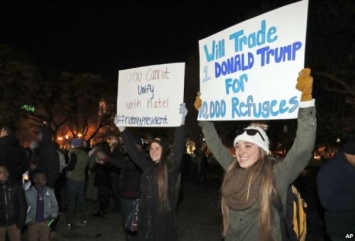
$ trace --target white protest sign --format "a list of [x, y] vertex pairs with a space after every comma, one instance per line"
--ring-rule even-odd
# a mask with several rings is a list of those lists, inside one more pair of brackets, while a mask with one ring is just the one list
[[166, 64], [142, 67], [123, 70], [119, 70], [118, 86], [117, 107], [116, 120], [118, 125], [126, 126], [147, 127], [180, 126], [182, 117], [179, 113], [180, 104], [183, 103], [184, 85], [185, 63], [176, 63], [172, 64]]
[[308, 0], [298, 2], [282, 7], [231, 27], [199, 41], [200, 63], [200, 88], [202, 103], [197, 120], [211, 120], [215, 121], [230, 120], [292, 119], [297, 117], [301, 92], [295, 88], [299, 71], [304, 68], [305, 45], [307, 22]]

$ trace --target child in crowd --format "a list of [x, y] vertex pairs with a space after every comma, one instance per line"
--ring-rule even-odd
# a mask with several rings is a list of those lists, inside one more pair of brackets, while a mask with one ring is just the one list
[[21, 186], [17, 182], [9, 180], [9, 173], [8, 169], [4, 166], [0, 166], [0, 241], [6, 241], [6, 233], [9, 241], [21, 241], [21, 229], [24, 227], [26, 214], [26, 200], [25, 196], [24, 191]]
[[49, 240], [50, 228], [51, 223], [57, 218], [58, 214], [58, 206], [56, 198], [53, 189], [47, 186], [46, 185], [46, 177], [44, 171], [38, 169], [34, 169], [31, 174], [31, 178], [32, 184], [31, 188], [26, 191], [26, 197], [28, 205], [27, 212], [26, 222], [28, 229], [28, 241], [45, 241]]

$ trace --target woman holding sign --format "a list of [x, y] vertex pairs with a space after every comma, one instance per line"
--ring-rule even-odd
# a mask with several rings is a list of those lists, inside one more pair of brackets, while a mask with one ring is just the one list
[[152, 139], [149, 148], [149, 157], [147, 158], [145, 153], [137, 151], [134, 140], [126, 128], [118, 125], [120, 122], [115, 120], [115, 123], [118, 127], [121, 133], [122, 138], [128, 153], [132, 159], [143, 171], [142, 177], [138, 219], [138, 241], [146, 240], [153, 241], [176, 241], [177, 237], [176, 216], [174, 208], [177, 201], [177, 190], [175, 190], [176, 184], [185, 147], [185, 131], [184, 122], [188, 111], [183, 103], [179, 112], [182, 116], [182, 125], [176, 128], [173, 148], [171, 153], [170, 143], [164, 138], [156, 138]]
[[[302, 92], [300, 107], [298, 115], [298, 121], [297, 134], [292, 147], [287, 154], [283, 161], [275, 163], [269, 156], [269, 140], [265, 131], [267, 126], [258, 124], [252, 124], [243, 130], [234, 140], [234, 156], [231, 156], [220, 140], [212, 122], [198, 121], [208, 146], [216, 158], [226, 171], [221, 189], [222, 197], [221, 205], [223, 217], [223, 233], [226, 241], [236, 240], [245, 241], [270, 240], [281, 241], [284, 234], [279, 213], [281, 203], [286, 208], [286, 197], [287, 189], [305, 167], [312, 156], [316, 134], [316, 114], [312, 92], [313, 79], [310, 75], [310, 69], [304, 69], [300, 72], [297, 82], [296, 88]], [[201, 98], [197, 95], [194, 105], [198, 111], [201, 105]]]

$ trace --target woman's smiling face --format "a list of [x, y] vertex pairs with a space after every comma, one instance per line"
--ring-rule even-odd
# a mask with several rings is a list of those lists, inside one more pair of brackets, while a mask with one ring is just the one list
[[258, 161], [260, 157], [259, 146], [253, 143], [241, 141], [238, 141], [235, 146], [235, 155], [240, 167], [245, 168], [247, 168], [251, 166], [256, 162]]
[[152, 142], [150, 146], [150, 148], [149, 153], [151, 158], [153, 162], [158, 163], [160, 161], [162, 153], [162, 148], [158, 143], [154, 142]]

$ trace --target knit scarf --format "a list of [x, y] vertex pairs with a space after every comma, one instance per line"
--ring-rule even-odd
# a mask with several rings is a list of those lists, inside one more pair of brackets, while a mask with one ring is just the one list
[[246, 169], [240, 168], [230, 171], [225, 177], [221, 189], [222, 196], [224, 199], [228, 207], [232, 209], [237, 211], [244, 210], [251, 207], [257, 200], [260, 196], [261, 180], [261, 175], [256, 175], [250, 185], [249, 195], [248, 191], [250, 172], [251, 167]]

